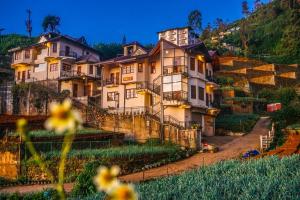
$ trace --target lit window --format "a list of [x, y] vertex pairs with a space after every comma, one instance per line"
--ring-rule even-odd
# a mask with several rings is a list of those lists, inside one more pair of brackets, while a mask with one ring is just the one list
[[143, 72], [143, 65], [144, 64], [140, 63], [138, 65], [138, 72]]
[[151, 65], [151, 73], [154, 74], [156, 73], [156, 67], [155, 62], [152, 62]]
[[58, 64], [56, 63], [52, 63], [54, 64], [50, 64], [50, 72], [53, 72], [58, 70]]
[[126, 89], [126, 99], [135, 98], [137, 97], [136, 89]]

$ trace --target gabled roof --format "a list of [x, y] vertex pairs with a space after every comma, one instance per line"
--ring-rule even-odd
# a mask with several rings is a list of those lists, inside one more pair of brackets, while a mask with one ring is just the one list
[[87, 55], [85, 55], [78, 58], [76, 61], [77, 64], [90, 63], [94, 63], [99, 62], [99, 59], [94, 56], [91, 54]]
[[99, 54], [99, 52], [93, 48], [88, 45], [87, 44], [85, 39], [83, 36], [79, 38], [75, 38], [68, 35], [62, 35], [57, 33], [52, 32], [46, 33], [45, 33], [39, 36], [41, 37], [39, 38], [44, 37], [48, 40], [40, 43], [36, 43], [22, 48], [21, 47], [17, 47], [9, 50], [9, 52], [12, 52], [18, 50], [26, 49], [32, 47], [39, 46], [48, 42], [51, 42], [60, 40], [64, 40], [87, 49], [97, 54]]

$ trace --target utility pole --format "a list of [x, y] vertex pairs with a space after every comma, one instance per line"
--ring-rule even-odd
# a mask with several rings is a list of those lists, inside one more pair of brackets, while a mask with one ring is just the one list
[[30, 38], [31, 38], [32, 34], [32, 25], [31, 14], [31, 10], [29, 9], [26, 10], [27, 14], [27, 18], [25, 22], [26, 25], [26, 29], [28, 33]]

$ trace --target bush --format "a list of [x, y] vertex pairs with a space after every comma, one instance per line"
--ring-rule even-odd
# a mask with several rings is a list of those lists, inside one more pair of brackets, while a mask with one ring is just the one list
[[[178, 146], [170, 145], [150, 146], [152, 145], [127, 145], [129, 146], [116, 147], [104, 149], [96, 149], [74, 150], [70, 151], [68, 155], [66, 166], [67, 171], [66, 172], [66, 181], [74, 181], [76, 178], [84, 169], [85, 164], [97, 161], [99, 165], [111, 166], [114, 165], [119, 165], [122, 169], [121, 173], [124, 174], [131, 173], [136, 171], [140, 171], [144, 166], [149, 164], [158, 163], [168, 162], [180, 159], [185, 155], [185, 151], [182, 151]], [[57, 176], [57, 164], [60, 158], [60, 151], [54, 151], [52, 152], [42, 153], [41, 156], [48, 168]], [[28, 178], [34, 180], [43, 180], [48, 179], [43, 176], [43, 174], [33, 158], [31, 158], [26, 162], [27, 176]]]
[[[202, 199], [285, 199], [300, 199], [300, 181], [299, 177], [300, 171], [300, 154], [280, 159], [277, 157], [270, 157], [262, 159], [255, 159], [243, 162], [235, 160], [222, 162], [211, 166], [202, 167], [198, 169], [178, 175], [138, 184], [136, 186], [140, 199], [147, 200], [154, 200], [187, 199], [191, 200]], [[88, 200], [103, 199], [103, 194], [96, 194], [85, 199]]]
[[47, 189], [41, 192], [33, 193], [31, 193], [23, 195], [17, 193], [11, 194], [0, 194], [0, 199], [3, 200], [55, 200], [59, 199], [58, 195], [56, 191], [57, 190], [51, 189]]
[[224, 115], [219, 115], [216, 119], [216, 128], [224, 129], [227, 130], [235, 132], [250, 132], [256, 123], [259, 118], [259, 116], [254, 114], [222, 114]]

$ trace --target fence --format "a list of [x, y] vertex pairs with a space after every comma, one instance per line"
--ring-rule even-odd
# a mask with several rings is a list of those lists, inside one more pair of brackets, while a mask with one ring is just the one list
[[268, 135], [260, 135], [260, 149], [263, 151], [269, 148], [271, 143], [273, 142], [274, 138], [275, 131], [274, 124], [273, 122], [271, 130], [268, 133]]

